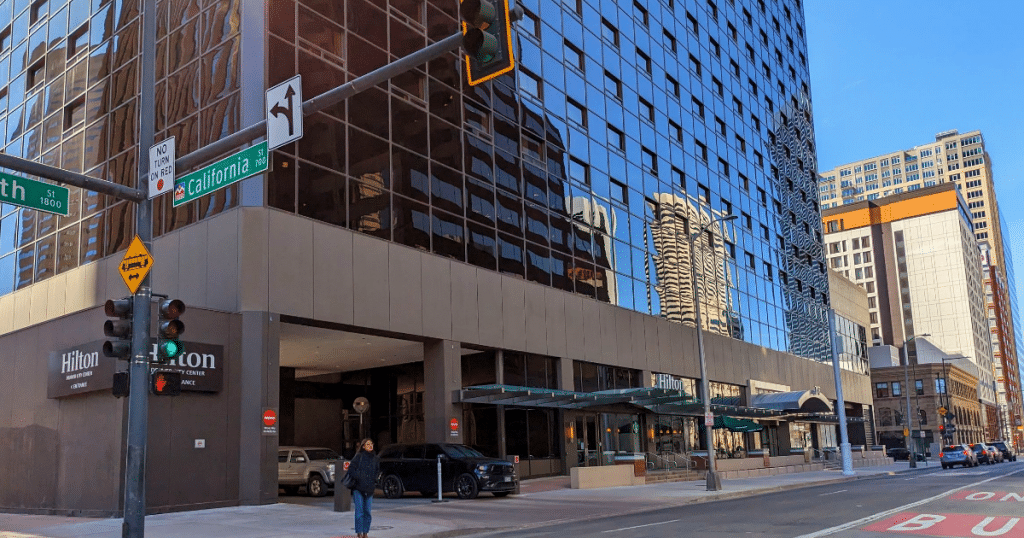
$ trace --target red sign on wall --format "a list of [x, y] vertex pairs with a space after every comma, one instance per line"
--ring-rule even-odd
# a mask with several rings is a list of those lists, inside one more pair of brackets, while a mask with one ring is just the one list
[[452, 418], [450, 421], [450, 433], [451, 437], [457, 437], [459, 434], [459, 422], [457, 418]]
[[263, 427], [262, 431], [263, 435], [277, 435], [278, 431], [277, 427], [278, 417], [276, 410], [268, 408], [263, 411], [262, 416]]

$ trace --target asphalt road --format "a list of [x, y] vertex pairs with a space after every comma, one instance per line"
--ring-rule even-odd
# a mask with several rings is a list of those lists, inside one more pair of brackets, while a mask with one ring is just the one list
[[830, 485], [805, 488], [739, 499], [681, 506], [612, 517], [534, 527], [526, 525], [515, 530], [490, 533], [481, 536], [527, 538], [575, 536], [629, 538], [729, 537], [802, 538], [877, 538], [887, 536], [1000, 536], [1008, 538], [1024, 538], [1024, 462], [980, 466], [975, 468], [943, 470], [939, 468], [915, 473], [888, 475]]

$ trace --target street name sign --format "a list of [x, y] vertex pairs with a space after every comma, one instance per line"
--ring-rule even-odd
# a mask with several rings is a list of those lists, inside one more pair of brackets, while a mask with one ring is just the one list
[[268, 166], [268, 145], [265, 141], [234, 154], [195, 172], [176, 179], [173, 198], [173, 207], [189, 202], [239, 181], [267, 170]]
[[301, 75], [297, 75], [265, 91], [266, 93], [266, 113], [268, 149], [272, 150], [303, 137], [303, 121], [301, 83]]
[[119, 272], [131, 293], [135, 294], [143, 280], [151, 269], [153, 264], [153, 259], [138, 235], [136, 235], [127, 250], [119, 266]]
[[148, 195], [150, 199], [171, 190], [174, 185], [175, 167], [175, 137], [171, 137], [151, 146], [149, 154], [150, 159], [149, 176], [149, 188]]
[[45, 212], [68, 216], [69, 200], [69, 189], [64, 187], [0, 172], [0, 202], [2, 202]]

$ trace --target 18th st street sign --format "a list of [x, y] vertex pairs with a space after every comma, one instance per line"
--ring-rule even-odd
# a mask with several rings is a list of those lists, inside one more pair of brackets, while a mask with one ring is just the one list
[[3, 173], [0, 173], [0, 202], [7, 203], [36, 210], [68, 216], [69, 198], [69, 189], [64, 187]]
[[230, 185], [241, 180], [268, 170], [268, 145], [265, 141], [234, 154], [195, 172], [176, 179], [173, 197], [173, 206], [176, 207]]

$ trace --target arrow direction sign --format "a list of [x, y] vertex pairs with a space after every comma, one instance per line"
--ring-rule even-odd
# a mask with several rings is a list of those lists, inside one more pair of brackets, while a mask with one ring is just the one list
[[265, 141], [234, 154], [195, 172], [176, 179], [173, 197], [173, 206], [176, 207], [230, 185], [238, 181], [268, 170], [268, 157], [267, 142]]
[[267, 90], [266, 95], [267, 115], [266, 113], [268, 149], [272, 150], [303, 137], [303, 124], [301, 82], [301, 75], [297, 75]]
[[0, 173], [0, 202], [7, 203], [36, 210], [67, 216], [69, 205], [69, 189], [64, 187], [3, 173]]

